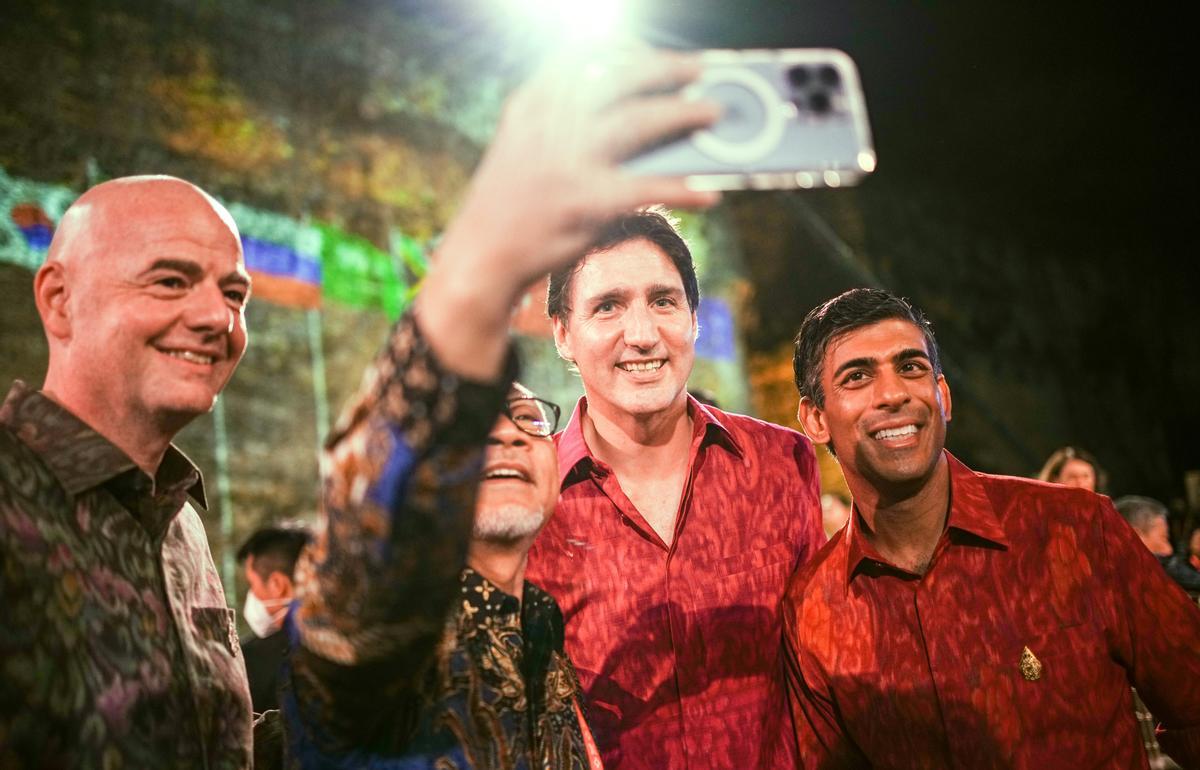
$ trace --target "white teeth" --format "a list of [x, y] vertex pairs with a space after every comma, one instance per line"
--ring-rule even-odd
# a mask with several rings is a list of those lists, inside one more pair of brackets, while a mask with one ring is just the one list
[[176, 350], [164, 351], [169, 355], [189, 362], [207, 365], [211, 365], [214, 361], [214, 357], [194, 353], [190, 351]]
[[504, 468], [497, 468], [487, 473], [485, 477], [487, 479], [500, 478], [513, 478], [524, 479], [525, 475], [516, 470]]
[[905, 436], [914, 434], [918, 431], [915, 425], [910, 425], [899, 428], [887, 429], [878, 431], [873, 434], [873, 438], [880, 440]]
[[630, 362], [617, 365], [624, 370], [634, 372], [651, 371], [655, 371], [662, 367], [665, 362], [664, 360], [659, 360], [648, 362]]

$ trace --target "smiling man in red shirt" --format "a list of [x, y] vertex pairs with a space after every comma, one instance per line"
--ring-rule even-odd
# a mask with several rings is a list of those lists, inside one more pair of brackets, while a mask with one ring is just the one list
[[943, 449], [952, 403], [930, 326], [909, 303], [878, 290], [856, 288], [810, 312], [797, 337], [794, 363], [801, 396], [799, 415], [810, 437], [835, 451], [855, 501], [851, 522], [793, 579], [784, 602], [785, 659], [801, 764], [811, 768], [1146, 768], [1147, 760], [1133, 712], [1130, 685], [1134, 685], [1162, 723], [1161, 745], [1187, 768], [1200, 760], [1200, 612], [1169, 579], [1105, 498], [1083, 490], [973, 472]]
[[566, 620], [566, 648], [576, 664], [589, 703], [589, 719], [607, 768], [718, 770], [779, 766], [773, 752], [788, 725], [779, 654], [779, 604], [789, 575], [824, 543], [813, 449], [800, 433], [700, 404], [685, 390], [694, 359], [699, 294], [690, 252], [668, 219], [656, 211], [631, 214], [606, 228], [579, 263], [552, 275], [547, 303], [560, 353], [577, 366], [586, 392], [557, 442], [563, 490], [555, 514], [531, 550], [528, 575], [558, 600]]

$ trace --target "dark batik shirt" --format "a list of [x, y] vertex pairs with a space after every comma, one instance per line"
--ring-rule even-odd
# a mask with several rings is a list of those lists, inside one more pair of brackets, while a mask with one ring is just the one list
[[785, 654], [802, 766], [813, 768], [870, 767], [883, 768], [1146, 768], [1147, 756], [1134, 714], [1132, 684], [1165, 729], [1159, 736], [1162, 747], [1186, 768], [1200, 765], [1200, 611], [1168, 577], [1107, 498], [1069, 487], [975, 473], [949, 455], [951, 499], [947, 525], [923, 577], [889, 564], [863, 537], [858, 513], [809, 566], [796, 574], [784, 602]]
[[781, 731], [790, 731], [781, 670], [779, 604], [792, 571], [824, 546], [815, 457], [810, 441], [796, 431], [705, 406], [689, 398], [688, 410], [693, 422], [687, 477], [671, 544], [667, 546], [630, 501], [612, 470], [590, 452], [581, 430], [587, 399], [581, 399], [565, 430], [557, 436], [562, 489], [556, 512], [531, 549], [528, 577], [557, 599], [567, 620], [566, 648], [580, 674], [589, 709], [588, 716], [607, 768], [658, 770], [716, 770], [788, 767], [791, 758], [776, 755]]
[[508, 377], [488, 386], [458, 380], [441, 371], [408, 315], [400, 320], [384, 351], [368, 371], [361, 392], [332, 434], [324, 462], [325, 531], [297, 567], [297, 603], [287, 622], [296, 642], [282, 696], [290, 767], [542, 769], [588, 768], [587, 738], [578, 703], [578, 682], [562, 648], [562, 617], [551, 598], [527, 583], [522, 604], [470, 570], [462, 572], [486, 438], [502, 408], [516, 365], [510, 362]]
[[244, 768], [250, 765], [251, 708], [245, 672], [236, 637], [234, 612], [228, 608], [199, 515], [186, 500], [189, 493], [203, 506], [201, 474], [178, 450], [169, 448], [154, 480], [137, 468], [125, 454], [69, 412], [18, 381], [0, 409], [0, 768], [180, 768]]

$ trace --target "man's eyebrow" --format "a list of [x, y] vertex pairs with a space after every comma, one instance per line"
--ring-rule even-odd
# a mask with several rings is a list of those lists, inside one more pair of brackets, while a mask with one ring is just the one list
[[656, 284], [649, 287], [648, 294], [651, 296], [683, 295], [683, 291], [681, 287], [668, 284]]
[[626, 298], [629, 290], [621, 288], [614, 288], [587, 298], [586, 304], [590, 306], [595, 306], [607, 302], [620, 300]]
[[190, 279], [194, 280], [203, 275], [203, 268], [196, 262], [188, 260], [169, 258], [161, 258], [156, 260], [143, 272], [148, 273], [157, 270], [169, 270], [181, 273], [185, 275]]
[[848, 369], [864, 367], [871, 368], [877, 366], [877, 359], [870, 357], [858, 357], [847, 361], [843, 363], [837, 368], [833, 374], [834, 378], [838, 377], [842, 372]]
[[930, 358], [926, 351], [914, 348], [907, 348], [900, 351], [892, 357], [893, 361], [898, 363], [915, 359], [923, 359], [929, 362]]
[[252, 284], [252, 278], [247, 274], [239, 270], [234, 270], [220, 278], [218, 282], [220, 285], [239, 284], [249, 289]]
[[[161, 258], [154, 261], [143, 273], [148, 273], [158, 270], [168, 270], [182, 273], [191, 280], [197, 280], [204, 275], [204, 268], [198, 263], [191, 260], [172, 258]], [[249, 288], [252, 283], [251, 277], [240, 268], [229, 272], [218, 280], [219, 285], [237, 284]]]

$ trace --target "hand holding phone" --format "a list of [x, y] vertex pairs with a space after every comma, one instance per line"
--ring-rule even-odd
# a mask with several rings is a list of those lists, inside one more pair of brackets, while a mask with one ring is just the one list
[[693, 96], [717, 101], [725, 108], [722, 118], [713, 126], [647, 149], [624, 163], [625, 169], [639, 175], [686, 176], [693, 189], [720, 190], [832, 187], [855, 184], [877, 165], [857, 69], [848, 54], [832, 49], [787, 49], [783, 50], [712, 50], [703, 52], [704, 72], [688, 90]]

